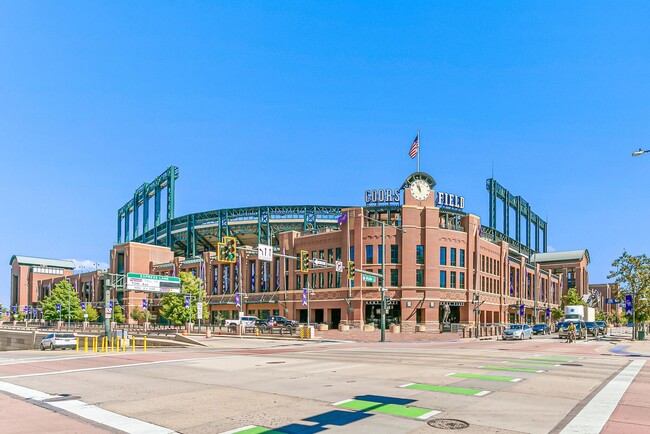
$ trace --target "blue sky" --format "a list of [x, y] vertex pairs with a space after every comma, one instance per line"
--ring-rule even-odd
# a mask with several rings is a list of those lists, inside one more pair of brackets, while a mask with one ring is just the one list
[[441, 190], [466, 196], [466, 210], [479, 215], [487, 225], [488, 197], [484, 182], [492, 174], [514, 194], [523, 196], [549, 225], [549, 246], [556, 250], [590, 249], [590, 282], [605, 282], [612, 261], [625, 249], [634, 254], [648, 253], [650, 155], [632, 158], [631, 151], [650, 148], [650, 5], [646, 2], [462, 2], [54, 2], [4, 2], [0, 16], [0, 137], [4, 157], [0, 159], [1, 229], [0, 301], [9, 304], [10, 257], [15, 254], [105, 262], [116, 237], [116, 212], [142, 183], [151, 180], [171, 164], [180, 167], [175, 215], [205, 210], [243, 206], [301, 204], [362, 205], [366, 188], [396, 188], [416, 166], [407, 153], [418, 127], [421, 131], [421, 169], [433, 175]]

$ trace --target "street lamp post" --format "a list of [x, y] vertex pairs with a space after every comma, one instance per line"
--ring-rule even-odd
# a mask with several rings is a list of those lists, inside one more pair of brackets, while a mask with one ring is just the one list
[[[382, 252], [382, 268], [381, 266], [382, 283], [380, 288], [381, 300], [380, 308], [381, 312], [380, 319], [381, 323], [380, 327], [381, 333], [381, 342], [385, 341], [385, 325], [387, 307], [385, 294], [386, 292], [386, 274], [385, 270], [386, 256], [385, 233], [386, 222], [381, 221], [362, 214], [357, 215], [359, 216], [381, 224]], [[389, 225], [400, 231], [405, 232], [405, 230], [396, 226]]]

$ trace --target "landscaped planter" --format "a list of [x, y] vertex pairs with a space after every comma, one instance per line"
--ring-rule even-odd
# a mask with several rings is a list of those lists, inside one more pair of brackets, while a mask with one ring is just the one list
[[328, 329], [328, 325], [326, 324], [319, 324], [318, 327], [318, 331], [327, 331]]
[[391, 324], [389, 328], [390, 332], [393, 333], [400, 333], [401, 329], [401, 326], [396, 324]]
[[340, 332], [345, 332], [349, 331], [349, 325], [345, 324], [339, 324], [338, 328]]
[[372, 324], [367, 324], [363, 326], [363, 331], [369, 332], [373, 332], [375, 329], [374, 325]]
[[416, 327], [415, 331], [418, 332], [425, 332], [426, 330], [426, 326], [424, 325], [416, 325]]

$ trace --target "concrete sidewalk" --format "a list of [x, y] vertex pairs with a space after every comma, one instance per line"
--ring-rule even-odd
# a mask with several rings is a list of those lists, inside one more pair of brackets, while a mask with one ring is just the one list
[[[650, 362], [646, 363], [634, 379], [622, 397], [608, 421], [605, 425], [601, 433], [613, 434], [624, 433], [628, 434], [639, 433], [650, 433]], [[644, 351], [650, 351], [650, 344], [643, 342]], [[636, 347], [640, 347], [643, 345], [637, 344]]]

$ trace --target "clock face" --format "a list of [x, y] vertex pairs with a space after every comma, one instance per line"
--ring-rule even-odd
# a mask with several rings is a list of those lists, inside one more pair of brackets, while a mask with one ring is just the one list
[[422, 179], [414, 180], [410, 185], [410, 190], [412, 195], [415, 199], [420, 201], [424, 200], [429, 196], [431, 189], [429, 185], [426, 181]]

